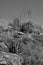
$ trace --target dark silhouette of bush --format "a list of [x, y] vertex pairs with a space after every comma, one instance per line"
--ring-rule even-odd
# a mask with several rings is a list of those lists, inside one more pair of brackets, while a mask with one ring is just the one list
[[24, 23], [21, 28], [21, 32], [28, 33], [26, 32], [31, 33], [33, 32], [33, 28], [34, 28], [31, 21], [27, 22], [29, 23]]

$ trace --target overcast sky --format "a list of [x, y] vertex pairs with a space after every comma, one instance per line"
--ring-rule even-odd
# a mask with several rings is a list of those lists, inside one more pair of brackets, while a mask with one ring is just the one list
[[19, 15], [21, 10], [24, 8], [25, 9], [26, 8], [30, 9], [32, 13], [32, 17], [33, 21], [34, 22], [38, 24], [43, 25], [43, 0], [0, 0], [0, 24], [7, 24], [7, 21], [12, 21], [15, 16]]

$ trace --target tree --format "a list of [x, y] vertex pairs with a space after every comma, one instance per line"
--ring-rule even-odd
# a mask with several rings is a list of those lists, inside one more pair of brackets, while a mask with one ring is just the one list
[[23, 11], [21, 11], [20, 16], [20, 20], [21, 24], [25, 23], [29, 21], [31, 21], [31, 16], [32, 18], [31, 14], [31, 10], [29, 9], [23, 9]]

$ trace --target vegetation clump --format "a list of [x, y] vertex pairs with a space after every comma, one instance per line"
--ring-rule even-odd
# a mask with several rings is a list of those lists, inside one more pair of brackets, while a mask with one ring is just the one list
[[[31, 16], [30, 16], [30, 13], [29, 13], [30, 11], [28, 13], [28, 17], [26, 15], [27, 19], [25, 18], [26, 22], [23, 20], [24, 22], [22, 24], [19, 22], [22, 21], [22, 18], [20, 19], [19, 18], [16, 18], [14, 19], [13, 23], [9, 23], [7, 28], [5, 29], [6, 28], [0, 27], [0, 53], [2, 51], [2, 52], [5, 52], [9, 54], [10, 53], [10, 54], [17, 54], [18, 56], [22, 56], [23, 59], [22, 65], [39, 65], [39, 64], [41, 65], [41, 64], [43, 64], [43, 59], [42, 58], [43, 57], [43, 35], [40, 35], [42, 29], [41, 29], [41, 26], [35, 25], [35, 24], [33, 24], [33, 22], [31, 21]], [[1, 65], [4, 65], [4, 64], [1, 64]], [[27, 19], [28, 19], [28, 20]], [[27, 22], [28, 21], [28, 22]]]

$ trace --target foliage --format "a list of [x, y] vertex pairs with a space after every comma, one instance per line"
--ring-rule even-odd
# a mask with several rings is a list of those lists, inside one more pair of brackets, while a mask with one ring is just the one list
[[[9, 23], [7, 28], [5, 29], [2, 27], [0, 27], [1, 32], [0, 35], [0, 50], [6, 52], [6, 53], [17, 54], [18, 56], [22, 56], [23, 60], [23, 61], [22, 65], [39, 65], [41, 62], [43, 65], [42, 60], [43, 62], [42, 56], [43, 58], [43, 35], [40, 35], [41, 30], [42, 30], [40, 26], [33, 24], [31, 20], [27, 20], [29, 21], [25, 23], [25, 22], [21, 24], [20, 25], [20, 21], [19, 18], [15, 18], [13, 22], [14, 23]], [[30, 10], [28, 13], [28, 16], [31, 14]], [[2, 43], [3, 43], [3, 44], [2, 45]], [[6, 49], [6, 47], [7, 47], [7, 48]], [[30, 14], [29, 13], [30, 12]]]

